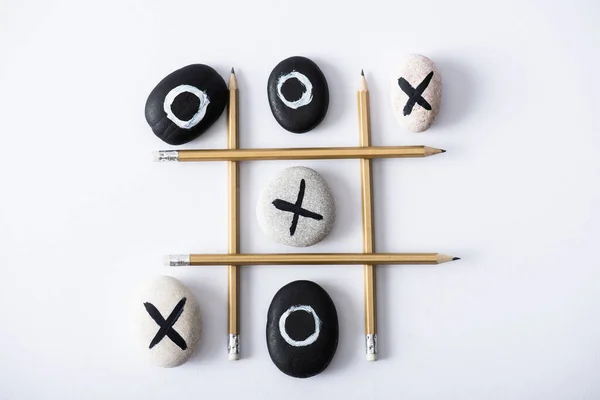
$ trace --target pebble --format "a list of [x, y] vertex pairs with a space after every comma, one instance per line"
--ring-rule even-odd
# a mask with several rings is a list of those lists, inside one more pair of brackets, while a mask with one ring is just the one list
[[421, 132], [427, 130], [433, 123], [439, 111], [442, 94], [442, 81], [434, 63], [428, 58], [421, 55], [413, 54], [406, 57], [398, 66], [393, 75], [391, 96], [394, 113], [401, 126], [412, 132]]
[[146, 360], [152, 364], [161, 367], [176, 367], [186, 362], [196, 349], [200, 336], [201, 322], [199, 305], [191, 292], [183, 283], [176, 279], [168, 276], [158, 276], [142, 284], [131, 298], [130, 311], [130, 326], [134, 345]]
[[228, 101], [228, 88], [223, 79], [212, 67], [201, 64], [193, 64], [182, 68], [168, 75], [152, 90], [146, 102], [145, 111], [146, 120], [157, 137], [171, 145], [180, 145], [194, 140], [208, 129], [222, 114]]
[[268, 351], [271, 359], [278, 369], [290, 376], [298, 378], [307, 378], [318, 374], [325, 370], [335, 355], [338, 343], [339, 330], [337, 313], [334, 303], [326, 291], [319, 285], [311, 281], [299, 280], [290, 283], [281, 288], [274, 296], [268, 310], [266, 330], [266, 336]]
[[304, 133], [311, 130], [321, 123], [327, 113], [329, 102], [329, 91], [326, 79], [318, 65], [306, 57], [294, 56], [281, 61], [272, 71], [268, 79], [268, 100], [275, 120], [285, 129], [294, 133]]
[[324, 178], [314, 170], [306, 167], [295, 166], [285, 169], [262, 189], [257, 205], [257, 217], [259, 225], [264, 233], [273, 240], [279, 243], [296, 247], [304, 247], [313, 245], [321, 241], [331, 231], [335, 218], [335, 205], [333, 196]]

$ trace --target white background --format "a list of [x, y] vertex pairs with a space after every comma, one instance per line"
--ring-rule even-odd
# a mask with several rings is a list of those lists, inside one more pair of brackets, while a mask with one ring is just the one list
[[[499, 399], [600, 398], [600, 267], [597, 254], [600, 224], [598, 175], [600, 171], [598, 3], [591, 1], [550, 2], [362, 1], [105, 1], [0, 1], [0, 268], [0, 398], [111, 399], [317, 399], [466, 398]], [[163, 254], [226, 252], [226, 163], [160, 164], [151, 162], [151, 151], [170, 148], [155, 137], [144, 120], [144, 101], [155, 84], [170, 72], [190, 63], [208, 63], [226, 78], [232, 65], [239, 74], [242, 147], [357, 146], [356, 96], [360, 70], [364, 67], [370, 87], [373, 145], [425, 144], [448, 149], [445, 155], [413, 160], [379, 160], [374, 163], [376, 249], [381, 252], [442, 252], [463, 257], [463, 261], [437, 266], [391, 266], [378, 268], [380, 362], [367, 363], [363, 355], [363, 268], [354, 266], [252, 267], [242, 269], [242, 361], [226, 361], [226, 269], [221, 267], [170, 269], [162, 265]], [[312, 379], [298, 381], [279, 372], [271, 362], [265, 344], [265, 316], [271, 298], [281, 286], [295, 279], [314, 279], [330, 293], [337, 307], [341, 326], [338, 350], [328, 370]], [[127, 297], [142, 280], [165, 273], [183, 280], [195, 292], [203, 312], [204, 331], [199, 352], [184, 366], [167, 370], [146, 366], [133, 350], [127, 327]], [[303, 251], [361, 252], [359, 161], [246, 162], [241, 168], [242, 252], [282, 252], [295, 250], [272, 243], [257, 228], [254, 209], [261, 185], [284, 167], [301, 164], [317, 169], [329, 182], [338, 204], [338, 222], [324, 242]], [[331, 96], [327, 119], [316, 129], [301, 136], [281, 130], [271, 115], [266, 96], [267, 76], [279, 61], [293, 55], [306, 55], [318, 63], [328, 80]], [[397, 59], [411, 51], [426, 55], [436, 61], [444, 83], [442, 109], [434, 127], [422, 134], [405, 133], [395, 121], [390, 104], [391, 71]], [[224, 115], [214, 127], [184, 148], [224, 148], [227, 142]]]

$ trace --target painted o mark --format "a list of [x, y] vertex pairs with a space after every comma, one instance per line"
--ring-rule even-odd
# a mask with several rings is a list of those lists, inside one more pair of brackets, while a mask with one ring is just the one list
[[[277, 87], [277, 94], [280, 99], [284, 104], [290, 108], [295, 109], [307, 105], [313, 100], [312, 91], [313, 86], [309, 79], [303, 74], [297, 71], [292, 71], [292, 72], [281, 76], [278, 78]], [[305, 88], [305, 90], [299, 100], [292, 101], [288, 101], [283, 94], [281, 90], [284, 83], [288, 80], [293, 78], [297, 79]]]
[[[307, 305], [299, 305], [297, 306], [293, 306], [291, 307], [283, 313], [279, 320], [279, 327], [280, 333], [286, 342], [292, 346], [297, 347], [302, 347], [310, 345], [314, 343], [318, 338], [320, 333], [321, 321], [316, 313], [312, 307]], [[297, 311], [304, 311], [310, 313], [314, 317], [315, 330], [310, 336], [305, 339], [301, 341], [297, 341], [291, 338], [288, 334], [286, 330], [285, 325], [287, 319], [290, 314]]]
[[[164, 104], [164, 110], [168, 118], [179, 127], [185, 129], [190, 129], [197, 125], [204, 117], [206, 113], [206, 109], [210, 102], [209, 98], [204, 91], [202, 91], [196, 87], [189, 85], [179, 85], [171, 90], [165, 97]], [[193, 115], [191, 119], [184, 121], [180, 119], [173, 113], [172, 108], [173, 102], [178, 95], [186, 92], [195, 95], [199, 100], [198, 111]]]

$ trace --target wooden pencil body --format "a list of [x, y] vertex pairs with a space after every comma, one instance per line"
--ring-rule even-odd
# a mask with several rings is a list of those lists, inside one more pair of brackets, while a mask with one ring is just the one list
[[[228, 234], [228, 250], [229, 254], [239, 254], [239, 163], [236, 161], [228, 161], [228, 221], [229, 225]], [[239, 335], [239, 285], [240, 267], [236, 265], [228, 265], [228, 332], [235, 335]], [[238, 92], [235, 77], [232, 77], [230, 84], [230, 93], [228, 115], [228, 142], [227, 144], [229, 149], [238, 149]]]
[[[363, 252], [369, 254], [374, 252], [373, 223], [373, 214], [372, 173], [371, 165], [372, 161], [369, 159], [360, 159], [361, 179], [362, 207], [363, 239]], [[376, 283], [375, 266], [371, 264], [364, 264], [364, 298], [365, 334], [376, 334]], [[371, 143], [370, 133], [369, 94], [367, 90], [359, 90], [358, 95], [359, 137], [361, 147], [369, 147]]]
[[379, 147], [347, 147], [329, 148], [325, 147], [321, 148], [282, 148], [260, 149], [217, 149], [183, 150], [178, 150], [178, 162], [221, 161], [280, 160], [338, 159], [377, 158], [406, 158], [425, 157], [429, 155], [436, 154], [436, 150], [425, 146], [383, 146]]
[[324, 265], [362, 265], [366, 264], [387, 265], [396, 265], [407, 264], [412, 265], [427, 264], [431, 265], [440, 263], [441, 257], [448, 257], [434, 253], [375, 253], [371, 254], [357, 253], [258, 253], [254, 254], [193, 254], [189, 255], [189, 265], [204, 266], [231, 265]]

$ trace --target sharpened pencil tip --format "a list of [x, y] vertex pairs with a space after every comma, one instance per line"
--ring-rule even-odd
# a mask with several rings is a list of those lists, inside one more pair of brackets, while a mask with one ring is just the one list
[[235, 74], [234, 67], [232, 67], [231, 70], [231, 74]]
[[447, 151], [443, 149], [439, 149], [441, 150], [441, 153], [445, 153]]
[[452, 261], [461, 260], [461, 258], [459, 257], [454, 257], [453, 256]]
[[361, 76], [364, 76], [364, 71], [365, 70], [361, 69]]

